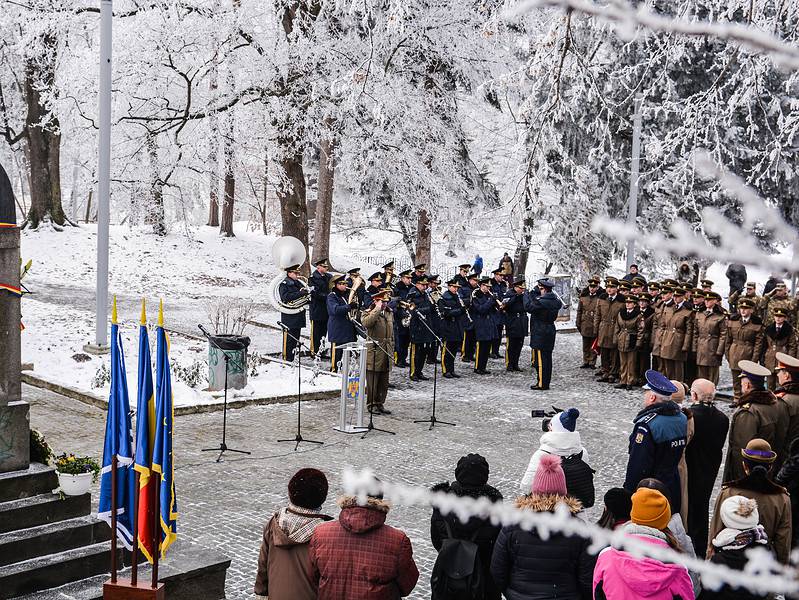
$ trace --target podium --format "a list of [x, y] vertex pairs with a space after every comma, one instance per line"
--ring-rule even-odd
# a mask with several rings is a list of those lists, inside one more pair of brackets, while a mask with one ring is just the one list
[[[368, 429], [364, 424], [365, 395], [366, 383], [366, 361], [369, 342], [357, 341], [340, 346], [342, 353], [340, 373], [342, 378], [340, 399], [339, 416], [338, 422], [334, 429], [342, 433], [351, 434], [365, 433]], [[350, 423], [347, 416], [351, 405], [354, 411], [355, 423]]]

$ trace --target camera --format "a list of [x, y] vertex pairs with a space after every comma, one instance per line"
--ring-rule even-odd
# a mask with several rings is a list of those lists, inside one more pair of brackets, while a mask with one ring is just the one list
[[533, 409], [531, 412], [531, 417], [534, 419], [547, 417], [547, 411], [543, 409]]
[[543, 409], [532, 409], [531, 414], [532, 419], [542, 419], [541, 427], [543, 432], [549, 431], [549, 425], [554, 415], [562, 411], [563, 410], [553, 406], [551, 411]]

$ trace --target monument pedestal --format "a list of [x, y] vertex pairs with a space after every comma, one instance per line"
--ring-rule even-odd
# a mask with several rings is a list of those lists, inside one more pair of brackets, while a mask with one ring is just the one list
[[30, 440], [29, 417], [29, 403], [20, 400], [10, 402], [4, 405], [0, 403], [0, 473], [25, 470], [30, 466]]

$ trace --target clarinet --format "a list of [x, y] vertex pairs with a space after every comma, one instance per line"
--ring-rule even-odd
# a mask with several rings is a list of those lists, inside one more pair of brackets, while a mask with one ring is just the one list
[[466, 315], [470, 324], [473, 324], [473, 320], [460, 294], [456, 294], [457, 297], [462, 308], [463, 308]]
[[441, 314], [437, 303], [434, 299], [431, 291], [427, 290], [426, 293], [427, 295], [429, 300], [433, 306], [438, 318], [443, 321], [443, 318]]

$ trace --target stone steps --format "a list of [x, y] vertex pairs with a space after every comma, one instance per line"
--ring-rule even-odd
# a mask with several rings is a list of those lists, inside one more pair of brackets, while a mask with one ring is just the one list
[[58, 487], [58, 481], [55, 469], [36, 463], [31, 463], [27, 470], [4, 473], [0, 473], [0, 503], [21, 499], [50, 492]]
[[7, 565], [0, 569], [0, 598], [5, 599], [60, 586], [78, 580], [110, 572], [110, 542], [104, 542], [37, 557]]
[[66, 496], [62, 497], [57, 494], [46, 493], [0, 503], [0, 534], [6, 533], [83, 516], [89, 515], [91, 511], [91, 497], [89, 493], [79, 496]]
[[110, 529], [107, 524], [92, 516], [82, 516], [75, 518], [41, 525], [25, 529], [14, 531], [0, 537], [0, 567], [41, 556], [44, 548], [48, 554], [55, 553], [110, 540]]

